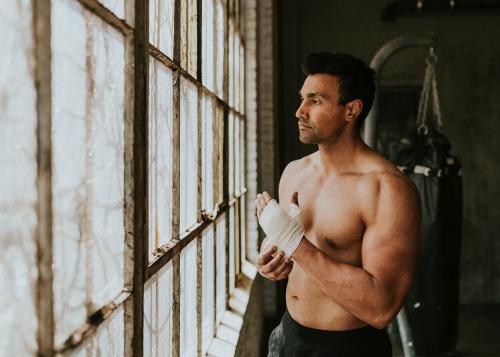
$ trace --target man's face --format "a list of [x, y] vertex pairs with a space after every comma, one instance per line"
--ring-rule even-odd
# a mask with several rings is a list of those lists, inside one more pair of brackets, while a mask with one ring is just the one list
[[301, 98], [301, 104], [296, 113], [298, 120], [300, 142], [307, 144], [319, 144], [334, 140], [339, 136], [347, 124], [344, 119], [346, 112], [345, 106], [338, 104], [339, 97], [338, 94], [338, 77], [327, 74], [314, 74], [307, 77], [299, 93]]

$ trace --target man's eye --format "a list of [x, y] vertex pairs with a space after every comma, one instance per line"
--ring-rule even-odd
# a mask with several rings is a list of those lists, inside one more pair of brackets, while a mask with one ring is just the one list
[[319, 104], [320, 102], [320, 101], [316, 99], [312, 99], [311, 103], [312, 102], [314, 104]]

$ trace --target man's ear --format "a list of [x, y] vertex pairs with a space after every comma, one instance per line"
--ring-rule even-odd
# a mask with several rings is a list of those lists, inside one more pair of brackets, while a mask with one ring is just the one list
[[346, 116], [346, 120], [350, 122], [357, 118], [360, 114], [362, 110], [363, 104], [361, 100], [360, 99], [356, 99], [349, 102], [345, 105], [347, 115]]

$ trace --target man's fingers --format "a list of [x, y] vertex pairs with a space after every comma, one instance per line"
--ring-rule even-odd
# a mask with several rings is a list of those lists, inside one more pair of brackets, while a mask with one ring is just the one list
[[275, 246], [271, 246], [271, 247], [264, 249], [264, 250], [257, 258], [257, 265], [265, 265], [272, 259], [272, 255], [277, 249], [277, 247]]
[[278, 276], [275, 278], [278, 280], [286, 278], [289, 275], [293, 268], [293, 261], [291, 261], [291, 262], [287, 264], [285, 270]]
[[267, 263], [263, 269], [263, 272], [267, 274], [272, 272], [278, 267], [281, 265], [282, 261], [284, 258], [284, 253], [281, 251], [279, 251], [274, 257], [272, 260]]
[[288, 259], [286, 258], [282, 261], [281, 265], [276, 268], [273, 272], [274, 277], [278, 278], [279, 277], [284, 273], [289, 266]]
[[262, 195], [263, 198], [266, 205], [267, 205], [268, 202], [272, 200], [271, 196], [265, 191], [264, 191]]

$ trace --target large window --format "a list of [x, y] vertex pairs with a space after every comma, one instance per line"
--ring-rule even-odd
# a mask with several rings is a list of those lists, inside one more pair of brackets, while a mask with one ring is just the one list
[[216, 347], [212, 341], [224, 320], [235, 320], [227, 306], [245, 262], [246, 213], [245, 192], [245, 55], [240, 0], [100, 0], [20, 0], [5, 2], [0, 13], [0, 37], [4, 47], [0, 59], [3, 70], [0, 79], [1, 150], [0, 205], [0, 309], [4, 312], [0, 327], [0, 351], [10, 356], [63, 353], [77, 356], [203, 356]]

